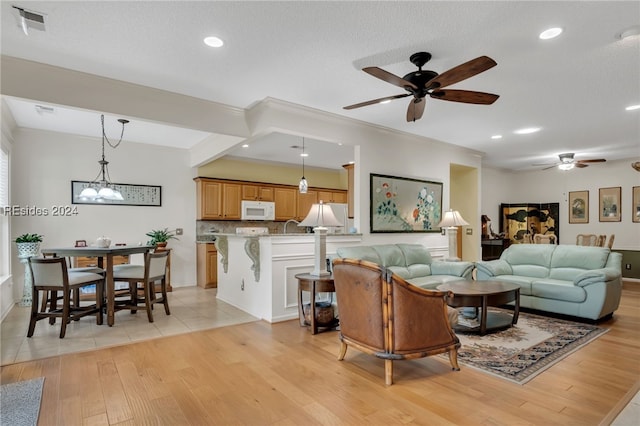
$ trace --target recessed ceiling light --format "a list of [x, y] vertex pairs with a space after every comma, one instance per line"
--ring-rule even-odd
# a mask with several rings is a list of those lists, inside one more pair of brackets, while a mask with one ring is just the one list
[[210, 36], [205, 38], [204, 41], [205, 44], [211, 47], [219, 47], [223, 46], [224, 42], [219, 38], [214, 36]]
[[551, 39], [556, 37], [560, 35], [563, 31], [562, 28], [556, 27], [554, 28], [550, 28], [540, 33], [539, 38], [543, 40]]
[[539, 127], [532, 127], [528, 128], [524, 128], [514, 131], [515, 134], [529, 134], [537, 132], [541, 130]]
[[307, 157], [310, 155], [307, 153], [301, 153], [300, 156], [303, 157]]
[[636, 104], [638, 105], [631, 105], [625, 108], [625, 110], [629, 111], [636, 110], [640, 109], [640, 104]]
[[244, 144], [243, 143], [242, 148], [248, 148], [249, 146], [249, 144]]
[[491, 139], [498, 140], [496, 139], [501, 139], [502, 137], [502, 135], [495, 135], [491, 136]]

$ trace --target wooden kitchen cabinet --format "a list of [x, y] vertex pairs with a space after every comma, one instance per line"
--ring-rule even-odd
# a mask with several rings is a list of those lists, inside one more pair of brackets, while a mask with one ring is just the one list
[[214, 243], [199, 243], [197, 246], [197, 285], [202, 288], [213, 288], [217, 287], [217, 250]]
[[347, 195], [347, 191], [341, 190], [317, 190], [318, 196], [317, 195], [318, 202], [321, 201], [324, 203], [347, 203], [348, 199]]
[[222, 184], [221, 182], [198, 178], [196, 179], [197, 187], [197, 192], [196, 196], [197, 200], [197, 219], [204, 220], [218, 220], [223, 218], [222, 201]]
[[308, 190], [308, 192], [304, 194], [298, 194], [297, 208], [296, 219], [302, 221], [306, 217], [310, 210], [313, 204], [318, 203], [318, 191]]
[[348, 218], [353, 219], [354, 217], [354, 164], [346, 164], [342, 166], [347, 170], [348, 186], [347, 192], [348, 214]]
[[275, 212], [275, 220], [285, 221], [297, 217], [297, 207], [298, 189], [293, 187], [276, 187], [274, 190]]
[[232, 220], [241, 220], [241, 195], [242, 185], [235, 183], [223, 183], [222, 186], [223, 199], [222, 203], [223, 209], [223, 219]]
[[265, 201], [274, 202], [274, 188], [270, 186], [263, 186], [251, 184], [242, 184], [242, 200]]

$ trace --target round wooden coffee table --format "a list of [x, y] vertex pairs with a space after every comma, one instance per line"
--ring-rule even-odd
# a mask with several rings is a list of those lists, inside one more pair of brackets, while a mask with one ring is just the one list
[[[452, 307], [473, 307], [481, 309], [479, 326], [471, 326], [459, 324], [454, 328], [459, 331], [470, 332], [478, 332], [483, 335], [490, 331], [507, 328], [517, 323], [519, 312], [519, 306], [520, 286], [503, 281], [491, 280], [482, 281], [460, 280], [439, 285], [437, 289], [441, 291], [452, 291], [453, 297], [448, 297], [447, 304]], [[500, 306], [515, 301], [513, 314], [494, 312], [488, 312], [488, 306]]]

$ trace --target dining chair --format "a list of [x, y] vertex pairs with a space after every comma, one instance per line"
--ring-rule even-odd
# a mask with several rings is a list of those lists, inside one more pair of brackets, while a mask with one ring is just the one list
[[606, 235], [598, 235], [595, 246], [600, 247], [605, 247], [606, 243]]
[[534, 237], [533, 242], [536, 244], [557, 244], [557, 239], [556, 235], [552, 234], [535, 234]]
[[576, 239], [576, 245], [587, 246], [594, 246], [597, 244], [598, 236], [594, 234], [577, 234]]
[[[82, 317], [90, 315], [96, 315], [96, 324], [101, 325], [103, 321], [102, 309], [104, 277], [99, 274], [88, 272], [69, 272], [65, 258], [55, 257], [51, 258], [29, 258], [29, 266], [32, 277], [32, 289], [33, 296], [30, 320], [27, 337], [32, 337], [37, 321], [48, 318], [50, 323], [54, 324], [57, 317], [62, 319], [60, 338], [65, 338], [67, 324], [72, 320], [78, 320]], [[78, 295], [80, 288], [96, 284], [95, 303], [81, 306]], [[40, 290], [46, 295], [50, 294], [48, 308], [38, 310]], [[58, 309], [58, 292], [62, 292], [62, 306]], [[72, 303], [72, 291], [76, 294]]]
[[612, 249], [615, 237], [615, 234], [611, 234], [608, 241], [607, 246], [610, 249]]
[[[137, 312], [143, 302], [146, 310], [149, 322], [154, 322], [153, 313], [153, 305], [160, 303], [164, 305], [166, 315], [170, 315], [170, 311], [167, 294], [166, 277], [167, 262], [169, 251], [160, 251], [158, 252], [145, 254], [145, 258], [144, 265], [126, 264], [114, 266], [114, 282], [129, 282], [129, 291], [120, 293], [114, 307], [115, 311], [124, 310], [130, 310], [132, 314]], [[159, 283], [161, 296], [157, 298], [157, 293], [156, 284]], [[142, 291], [142, 297], [139, 296]]]
[[[72, 266], [74, 262], [70, 257], [65, 257], [68, 272], [89, 272], [102, 275], [104, 278], [105, 274], [105, 270], [97, 266], [75, 267]], [[45, 312], [47, 307], [51, 302], [52, 294], [56, 294], [57, 300], [62, 300], [63, 296], [61, 295], [57, 295], [57, 292], [44, 291], [41, 304], [41, 312]], [[72, 300], [77, 307], [80, 299], [80, 292], [79, 288], [73, 291]], [[53, 324], [55, 322], [55, 318], [51, 318], [49, 322]], [[43, 255], [43, 257], [47, 258], [47, 255]]]

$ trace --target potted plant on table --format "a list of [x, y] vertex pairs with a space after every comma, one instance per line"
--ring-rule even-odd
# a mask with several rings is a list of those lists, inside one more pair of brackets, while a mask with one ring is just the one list
[[161, 230], [153, 230], [146, 233], [146, 237], [147, 236], [151, 238], [147, 244], [155, 247], [161, 249], [165, 247], [170, 239], [174, 239], [178, 240], [178, 238], [174, 236], [174, 231], [169, 231], [168, 228], [165, 228]]
[[43, 236], [39, 234], [33, 233], [27, 233], [19, 236], [15, 239], [15, 241], [18, 251], [18, 257], [22, 258], [26, 258], [38, 255], [40, 244], [43, 240]]

